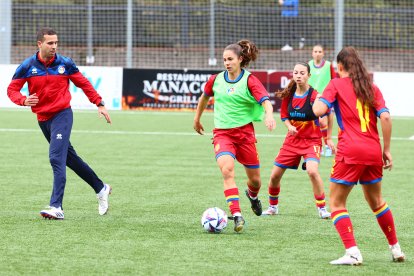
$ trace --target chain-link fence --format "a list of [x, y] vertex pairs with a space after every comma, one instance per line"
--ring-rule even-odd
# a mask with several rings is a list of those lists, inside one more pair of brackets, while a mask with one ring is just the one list
[[35, 35], [38, 28], [44, 26], [52, 27], [59, 33], [59, 52], [72, 57], [78, 65], [117, 66], [137, 68], [204, 69], [222, 69], [221, 61], [222, 49], [227, 45], [244, 38], [254, 41], [260, 49], [259, 60], [251, 65], [252, 69], [291, 70], [293, 63], [300, 60], [305, 61], [311, 59], [311, 49], [314, 44], [324, 44], [327, 59], [334, 60], [335, 44], [340, 33], [343, 45], [354, 45], [361, 53], [371, 71], [414, 71], [414, 1], [382, 0], [361, 1], [345, 0], [341, 28], [338, 30], [338, 0], [300, 0], [295, 1], [263, 0], [248, 1], [244, 0], [52, 0], [1, 0], [3, 6], [0, 10], [0, 33], [6, 34], [10, 30], [9, 40], [5, 34], [0, 37], [0, 47], [7, 50], [10, 46], [9, 63], [18, 64], [37, 49]]

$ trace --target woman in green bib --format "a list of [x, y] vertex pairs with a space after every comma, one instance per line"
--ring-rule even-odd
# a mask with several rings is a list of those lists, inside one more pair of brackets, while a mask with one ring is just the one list
[[[309, 83], [317, 92], [322, 93], [328, 84], [331, 79], [335, 78], [336, 74], [334, 69], [332, 63], [324, 59], [325, 54], [323, 46], [318, 44], [313, 47], [312, 54], [312, 60], [308, 61], [311, 71], [310, 70], [311, 76], [309, 79]], [[320, 152], [325, 156], [328, 157], [332, 156], [332, 151], [327, 142], [328, 117], [326, 116], [319, 119], [319, 122], [325, 146], [325, 150]], [[329, 120], [333, 122], [334, 116], [332, 111], [329, 115]]]
[[267, 91], [259, 80], [248, 71], [244, 69], [252, 61], [256, 61], [258, 50], [253, 42], [246, 40], [242, 40], [236, 43], [228, 45], [223, 51], [223, 62], [226, 70], [210, 77], [205, 86], [204, 92], [199, 100], [194, 120], [194, 130], [203, 135], [204, 128], [200, 120], [210, 98], [214, 96], [214, 119], [213, 142], [216, 160], [223, 177], [224, 187], [224, 194], [235, 224], [234, 228], [235, 232], [242, 232], [245, 222], [242, 216], [239, 201], [239, 192], [236, 184], [234, 171], [235, 159], [245, 167], [247, 178], [247, 188], [245, 192], [250, 201], [253, 212], [258, 216], [262, 214], [262, 209], [258, 194], [261, 186], [259, 158], [255, 144], [256, 140], [253, 122], [264, 120], [266, 127], [272, 131], [276, 125], [273, 115], [273, 108]]

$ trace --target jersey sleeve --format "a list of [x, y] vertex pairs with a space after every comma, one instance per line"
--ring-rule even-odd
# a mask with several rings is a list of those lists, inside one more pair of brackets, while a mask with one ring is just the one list
[[7, 89], [7, 94], [11, 101], [16, 104], [19, 105], [24, 105], [24, 101], [26, 100], [26, 96], [21, 94], [21, 90], [27, 80], [26, 80], [25, 76], [28, 69], [28, 63], [24, 63], [20, 65], [19, 65], [14, 75], [13, 76], [12, 80]]
[[26, 75], [28, 70], [29, 70], [30, 65], [29, 63], [25, 61], [25, 62], [18, 66], [12, 78], [13, 80], [18, 79], [26, 78], [25, 77]]
[[314, 89], [312, 92], [311, 98], [310, 101], [312, 105], [315, 101], [319, 93], [319, 92]]
[[319, 100], [326, 104], [329, 107], [327, 108], [331, 108], [333, 103], [336, 99], [336, 98], [338, 91], [335, 86], [334, 81], [330, 81], [327, 86], [324, 90], [322, 96]]
[[70, 59], [69, 57], [67, 62], [69, 71], [68, 74], [69, 75], [75, 74], [79, 72], [79, 69], [78, 68], [72, 59]]
[[[314, 90], [313, 90], [310, 101], [312, 106], [313, 104], [316, 100], [318, 95], [319, 95], [318, 91]], [[332, 109], [330, 108], [328, 108], [327, 112], [325, 112], [327, 113], [319, 117], [324, 117], [328, 115], [332, 112]]]
[[216, 79], [217, 75], [218, 74], [213, 74], [215, 75], [211, 75], [207, 82], [204, 88], [204, 94], [209, 97], [213, 97], [214, 95], [213, 87], [215, 79]]
[[290, 98], [286, 97], [282, 99], [280, 113], [281, 120], [284, 121], [289, 119], [288, 108], [289, 99]]
[[376, 114], [379, 118], [382, 112], [389, 112], [389, 110], [386, 106], [385, 101], [383, 97], [382, 93], [379, 88], [375, 85], [373, 85], [374, 90], [375, 104]]
[[70, 80], [72, 81], [74, 85], [82, 89], [85, 94], [88, 98], [90, 102], [96, 105], [100, 103], [102, 100], [101, 96], [99, 95], [87, 78], [86, 78], [78, 71], [79, 72], [69, 75]]
[[20, 91], [26, 82], [26, 79], [13, 79], [9, 85], [7, 90], [7, 94], [11, 101], [18, 105], [19, 105], [23, 106], [26, 99], [26, 96], [22, 95]]
[[248, 88], [252, 95], [260, 105], [262, 103], [266, 100], [269, 100], [269, 94], [266, 89], [263, 85], [258, 78], [251, 74], [250, 74], [248, 78], [248, 83], [247, 81]]

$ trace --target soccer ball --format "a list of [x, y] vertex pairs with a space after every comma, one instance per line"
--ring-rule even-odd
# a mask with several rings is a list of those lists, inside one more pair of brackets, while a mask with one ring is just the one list
[[205, 210], [203, 214], [201, 219], [201, 223], [204, 229], [209, 232], [214, 233], [218, 233], [222, 232], [227, 225], [227, 222], [228, 218], [226, 212], [221, 209], [217, 207], [213, 207], [206, 210]]

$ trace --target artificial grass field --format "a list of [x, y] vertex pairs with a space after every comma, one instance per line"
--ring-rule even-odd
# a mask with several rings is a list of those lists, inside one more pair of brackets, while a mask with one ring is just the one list
[[[69, 169], [64, 201], [65, 219], [61, 221], [43, 220], [38, 212], [48, 204], [52, 186], [52, 173], [48, 158], [48, 145], [37, 124], [35, 116], [28, 110], [0, 109], [0, 274], [9, 275], [22, 274], [51, 275], [129, 274], [140, 275], [295, 275], [414, 275], [414, 215], [414, 118], [393, 118], [392, 152], [394, 161], [394, 170], [384, 172], [383, 195], [393, 213], [401, 246], [407, 257], [406, 263], [392, 263], [386, 240], [373, 214], [366, 203], [359, 185], [355, 187], [349, 198], [348, 209], [354, 225], [356, 239], [365, 261], [361, 267], [346, 267], [328, 265], [330, 261], [344, 255], [344, 249], [331, 221], [318, 219], [310, 182], [305, 171], [288, 170], [284, 175], [280, 197], [280, 215], [271, 217], [256, 217], [251, 210], [249, 202], [244, 195], [246, 178], [242, 165], [236, 164], [236, 179], [240, 193], [242, 211], [248, 225], [241, 234], [234, 233], [232, 220], [223, 234], [209, 234], [203, 231], [200, 223], [201, 215], [206, 208], [216, 206], [228, 211], [223, 192], [221, 175], [215, 161], [211, 143], [212, 113], [205, 113], [202, 118], [207, 134], [201, 137], [192, 130], [193, 112], [110, 112], [114, 124], [110, 125], [98, 118], [96, 111], [74, 111], [74, 124], [71, 141], [77, 152], [113, 190], [110, 200], [110, 210], [106, 216], [98, 216], [96, 197], [92, 189]], [[268, 207], [267, 184], [274, 160], [287, 131], [276, 113], [277, 129], [269, 133], [261, 122], [256, 124], [263, 185], [259, 195], [264, 208]], [[322, 157], [320, 170], [328, 194], [328, 181], [332, 158]]]

